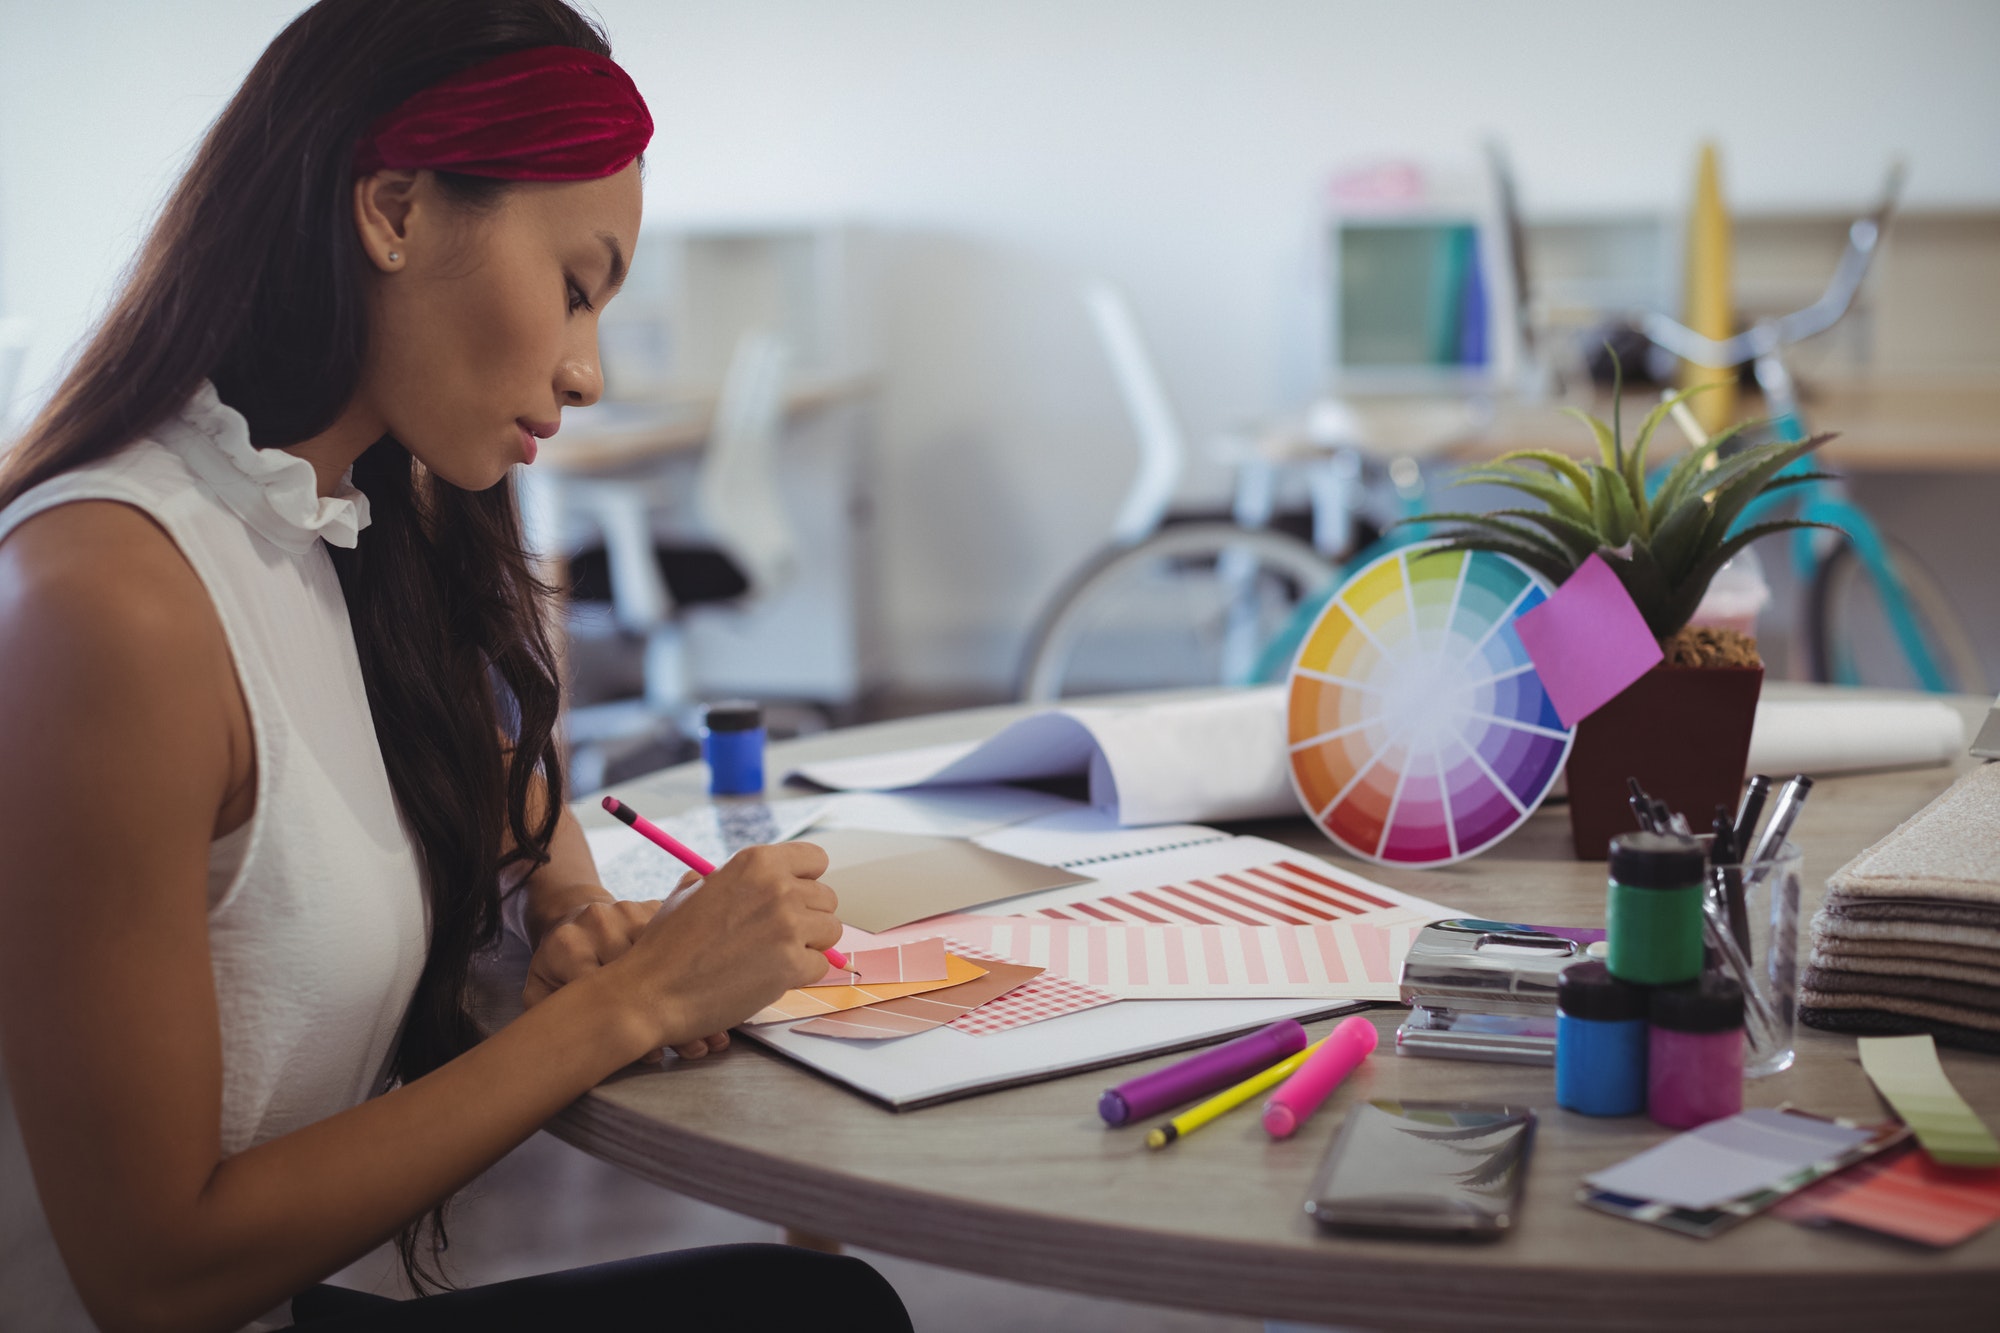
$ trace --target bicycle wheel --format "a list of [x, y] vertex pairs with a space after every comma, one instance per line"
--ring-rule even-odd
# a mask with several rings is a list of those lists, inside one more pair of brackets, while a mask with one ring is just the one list
[[[1842, 541], [1817, 570], [1808, 605], [1807, 645], [1814, 679], [1820, 682], [1922, 689], [1925, 683], [1896, 635], [1879, 585], [1851, 543]], [[1991, 691], [1975, 645], [1936, 577], [1904, 542], [1885, 538], [1889, 559], [1924, 644], [1946, 690], [1984, 695]]]
[[1078, 571], [1053, 600], [1032, 630], [1019, 679], [1018, 697], [1027, 702], [1046, 702], [1071, 694], [1245, 683], [1260, 650], [1302, 599], [1331, 581], [1334, 568], [1306, 543], [1273, 531], [1243, 529], [1223, 522], [1169, 526], [1134, 546], [1105, 549]]

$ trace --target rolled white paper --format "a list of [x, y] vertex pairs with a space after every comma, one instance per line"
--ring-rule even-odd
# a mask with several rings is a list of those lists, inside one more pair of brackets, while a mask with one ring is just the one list
[[1825, 774], [1869, 769], [1926, 766], [1948, 763], [1965, 752], [1966, 742], [1961, 714], [1949, 704], [1933, 700], [1889, 700], [1859, 698], [1838, 700], [1765, 700], [1758, 705], [1748, 761], [1749, 771], [1773, 774]]

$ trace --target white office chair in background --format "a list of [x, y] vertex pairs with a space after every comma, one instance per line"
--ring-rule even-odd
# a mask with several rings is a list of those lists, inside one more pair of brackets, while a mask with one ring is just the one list
[[1084, 284], [1083, 299], [1111, 367], [1139, 446], [1139, 467], [1113, 522], [1110, 540], [1118, 546], [1131, 546], [1151, 535], [1165, 519], [1185, 468], [1188, 453], [1184, 434], [1128, 303], [1117, 289], [1104, 280], [1094, 280]]
[[[570, 708], [565, 719], [573, 791], [584, 792], [603, 785], [606, 767], [622, 754], [678, 735], [692, 736], [697, 722], [682, 620], [691, 606], [724, 614], [781, 587], [794, 573], [798, 552], [776, 488], [775, 448], [784, 413], [790, 355], [785, 343], [768, 333], [746, 332], [734, 350], [693, 486], [682, 468], [656, 466], [636, 475], [597, 476], [521, 473], [522, 507], [530, 545], [540, 553], [576, 556], [601, 539], [611, 620], [620, 634], [643, 641], [643, 692], [639, 697]], [[684, 585], [705, 584], [700, 590], [677, 599], [673, 588], [678, 575]], [[588, 622], [591, 612], [578, 608], [572, 622]]]
[[[1247, 678], [1268, 629], [1298, 599], [1331, 578], [1329, 555], [1348, 545], [1359, 466], [1350, 427], [1314, 430], [1312, 439], [1226, 435], [1216, 441], [1213, 457], [1233, 468], [1235, 480], [1228, 522], [1172, 512], [1172, 500], [1190, 456], [1186, 437], [1138, 323], [1122, 294], [1106, 280], [1086, 282], [1081, 296], [1107, 358], [1139, 448], [1138, 468], [1113, 523], [1109, 541], [1072, 574], [1031, 627], [1017, 682], [1018, 697], [1040, 703], [1080, 690], [1242, 683]], [[1271, 530], [1280, 481], [1287, 474], [1301, 475], [1312, 500], [1314, 542]]]
[[[1259, 529], [1273, 518], [1280, 478], [1290, 474], [1302, 478], [1311, 500], [1314, 526], [1311, 543], [1325, 555], [1337, 554], [1349, 545], [1354, 453], [1364, 445], [1361, 421], [1339, 399], [1323, 398], [1300, 431], [1291, 422], [1274, 431], [1229, 431], [1218, 435], [1211, 445], [1210, 456], [1235, 472], [1230, 517], [1240, 526]], [[1125, 297], [1110, 283], [1099, 278], [1085, 283], [1082, 296], [1111, 368], [1140, 449], [1139, 468], [1113, 523], [1112, 543], [1129, 546], [1150, 536], [1167, 518], [1189, 455], [1185, 435], [1144, 337]]]

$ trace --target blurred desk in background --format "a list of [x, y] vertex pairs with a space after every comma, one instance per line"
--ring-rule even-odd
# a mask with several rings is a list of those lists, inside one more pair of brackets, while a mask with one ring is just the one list
[[[868, 567], [865, 512], [859, 484], [875, 384], [872, 375], [802, 378], [789, 391], [780, 437], [779, 498], [802, 553], [795, 572], [782, 586], [746, 605], [700, 603], [678, 616], [685, 638], [689, 689], [697, 697], [736, 696], [841, 708], [855, 701], [874, 674], [868, 617], [872, 602], [862, 572]], [[543, 442], [532, 480], [551, 503], [569, 478], [599, 485], [624, 481], [672, 501], [655, 507], [655, 536], [666, 544], [702, 539], [684, 530], [693, 506], [716, 396], [690, 394], [637, 402], [608, 402], [569, 414], [559, 435]], [[564, 551], [594, 540], [588, 532], [570, 532]], [[568, 586], [559, 561], [554, 562], [558, 583]]]
[[[2000, 471], [2000, 378], [1886, 378], [1804, 383], [1801, 397], [1811, 430], [1838, 434], [1817, 456], [1828, 468], [1853, 472], [1924, 472], [1943, 473]], [[1608, 394], [1593, 401], [1580, 398], [1534, 403], [1498, 402], [1491, 425], [1460, 436], [1440, 452], [1445, 459], [1462, 462], [1486, 460], [1513, 449], [1550, 449], [1577, 457], [1596, 456], [1590, 431], [1560, 411], [1573, 403], [1609, 419]], [[1656, 391], [1626, 393], [1622, 410], [1628, 439], [1658, 399]], [[1675, 426], [1663, 425], [1653, 454], [1657, 460], [1687, 447]], [[1761, 398], [1748, 392], [1739, 399], [1741, 418], [1753, 419], [1762, 414]]]
[[[701, 449], [708, 435], [717, 398], [710, 393], [639, 402], [609, 401], [573, 412], [561, 433], [542, 443], [536, 465], [553, 471], [595, 475]], [[847, 376], [800, 380], [787, 393], [786, 414], [787, 430], [812, 414], [867, 398], [875, 387], [871, 376]]]

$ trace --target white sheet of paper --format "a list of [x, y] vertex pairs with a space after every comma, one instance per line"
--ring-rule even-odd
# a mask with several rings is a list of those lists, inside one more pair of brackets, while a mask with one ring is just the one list
[[[807, 829], [825, 809], [828, 797], [810, 797], [724, 804], [702, 804], [671, 816], [654, 818], [653, 823], [718, 865], [748, 845], [789, 840]], [[617, 898], [630, 901], [662, 900], [672, 893], [688, 867], [621, 822], [585, 831], [603, 886]]]
[[835, 790], [880, 790], [949, 785], [984, 784], [1055, 777], [1088, 777], [1091, 805], [1110, 812], [1124, 825], [1271, 817], [1298, 812], [1287, 769], [1285, 688], [1267, 687], [1162, 703], [1053, 709], [1018, 720], [984, 742], [943, 745], [804, 765], [793, 774]]
[[1229, 841], [1231, 834], [1194, 824], [1171, 824], [1132, 828], [1121, 827], [1114, 815], [1090, 806], [1049, 814], [972, 838], [990, 849], [1037, 862], [1073, 869], [1088, 869], [1148, 855], [1209, 843]]
[[1044, 792], [1005, 785], [961, 786], [890, 792], [856, 791], [832, 795], [813, 827], [866, 830], [945, 837], [972, 838], [1043, 817], [1075, 811], [1095, 813], [1086, 805]]
[[1796, 1171], [1835, 1156], [1869, 1137], [1869, 1130], [1842, 1126], [1761, 1107], [1696, 1128], [1585, 1178], [1586, 1183], [1606, 1192], [1694, 1209], [1707, 1209], [1776, 1183]]

